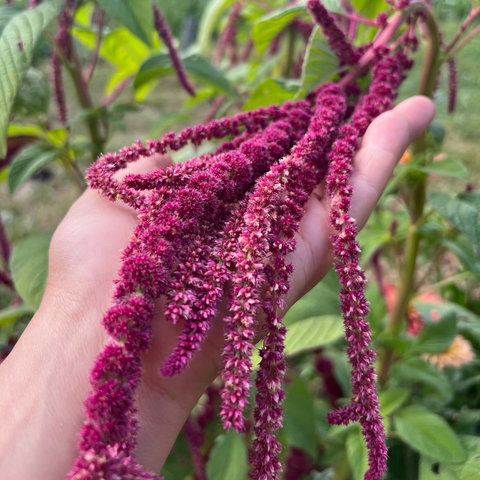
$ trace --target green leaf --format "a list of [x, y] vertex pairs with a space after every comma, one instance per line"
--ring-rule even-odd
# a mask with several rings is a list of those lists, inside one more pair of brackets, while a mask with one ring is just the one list
[[405, 380], [410, 384], [419, 384], [427, 386], [435, 390], [443, 396], [447, 398], [451, 398], [453, 394], [451, 386], [445, 374], [437, 369], [429, 363], [417, 357], [418, 358], [410, 358], [396, 363], [393, 367], [392, 377]]
[[26, 72], [31, 64], [34, 49], [43, 31], [51, 21], [58, 15], [64, 4], [64, 0], [53, 0], [43, 3], [34, 9], [25, 11], [13, 17], [4, 29], [0, 38], [0, 71], [2, 75], [0, 81], [0, 159], [5, 157], [7, 148], [6, 141], [11, 109]]
[[480, 437], [476, 436], [462, 435], [458, 437], [467, 454], [467, 458], [465, 462], [460, 465], [434, 461], [427, 456], [422, 456], [420, 466], [420, 480], [480, 480]]
[[296, 377], [291, 383], [285, 386], [286, 395], [284, 404], [285, 412], [283, 435], [285, 435], [285, 443], [291, 446], [296, 446], [305, 450], [314, 458], [317, 452], [315, 425], [315, 419], [314, 398], [305, 381]]
[[413, 169], [426, 173], [431, 174], [456, 178], [468, 178], [468, 171], [464, 165], [464, 164], [457, 160], [451, 159], [446, 159], [441, 161], [435, 161], [423, 166], [414, 166]]
[[86, 28], [90, 28], [92, 18], [96, 8], [95, 4], [91, 3], [87, 3], [78, 9], [75, 15], [75, 23], [81, 26]]
[[22, 11], [23, 10], [15, 6], [1, 6], [0, 9], [0, 36], [6, 26], [10, 21], [11, 19]]
[[294, 98], [295, 94], [291, 92], [284, 90], [277, 80], [267, 79], [259, 85], [253, 92], [249, 100], [243, 108], [244, 111], [255, 110], [261, 107], [267, 107], [274, 104], [281, 104]]
[[352, 3], [353, 6], [362, 16], [370, 18], [375, 18], [380, 12], [385, 11], [389, 8], [385, 0], [353, 0]]
[[386, 416], [390, 415], [398, 409], [407, 400], [410, 395], [410, 390], [405, 388], [393, 387], [395, 388], [389, 388], [380, 392], [379, 394], [380, 410], [381, 415], [385, 417]]
[[245, 480], [248, 471], [247, 458], [247, 449], [243, 437], [237, 432], [231, 430], [216, 439], [215, 444], [210, 454], [209, 460], [206, 467], [208, 480]]
[[337, 276], [334, 270], [330, 270], [323, 280], [309, 292], [292, 306], [284, 318], [284, 323], [289, 327], [298, 321], [311, 317], [323, 315], [338, 315], [340, 311], [339, 293], [340, 289]]
[[395, 417], [395, 422], [396, 430], [400, 438], [415, 450], [423, 454], [435, 459], [448, 462], [464, 462], [466, 459], [466, 453], [455, 433], [444, 419], [426, 408], [419, 405], [414, 405], [403, 408]]
[[456, 315], [452, 312], [448, 312], [438, 321], [425, 323], [421, 332], [414, 340], [407, 352], [412, 354], [427, 353], [436, 353], [445, 351], [452, 344], [456, 334]]
[[187, 120], [190, 118], [188, 114], [180, 112], [173, 113], [169, 113], [162, 115], [158, 121], [154, 123], [149, 133], [149, 138], [154, 138], [158, 136], [166, 131], [170, 129], [179, 123]]
[[293, 324], [288, 331], [285, 342], [285, 354], [291, 356], [295, 355], [301, 352], [314, 349], [334, 342], [344, 336], [343, 320], [341, 316], [326, 315], [324, 316], [318, 316], [299, 321]]
[[260, 54], [264, 53], [278, 34], [283, 30], [296, 18], [306, 11], [305, 6], [292, 6], [269, 14], [261, 18], [255, 25], [252, 33], [252, 37], [257, 50]]
[[151, 0], [97, 0], [101, 7], [111, 16], [120, 22], [145, 43], [150, 46], [152, 45], [152, 40], [154, 25], [152, 5]]
[[336, 75], [339, 71], [339, 64], [338, 59], [329, 47], [327, 42], [320, 28], [316, 27], [313, 31], [309, 40], [306, 51], [302, 69], [301, 83], [303, 91], [308, 92], [315, 90], [320, 85], [325, 83]]
[[18, 114], [22, 116], [36, 116], [47, 113], [50, 101], [50, 93], [49, 84], [42, 72], [34, 68], [30, 68], [25, 75], [22, 86], [17, 95], [12, 110], [13, 114]]
[[193, 54], [192, 55], [184, 56], [183, 61], [186, 69], [188, 73], [199, 81], [222, 92], [231, 98], [236, 98], [237, 94], [231, 84], [221, 71], [215, 67], [205, 58], [199, 55]]
[[454, 239], [450, 240], [442, 238], [440, 239], [440, 243], [456, 255], [465, 268], [466, 269], [472, 272], [480, 279], [480, 261], [479, 252], [475, 251], [476, 247], [466, 235], [459, 235]]
[[[210, 86], [232, 98], [236, 98], [237, 94], [232, 85], [220, 70], [215, 67], [206, 59], [196, 54], [190, 54], [183, 57], [183, 62], [188, 74], [195, 78], [203, 84]], [[164, 75], [174, 73], [169, 55], [165, 54], [160, 54], [152, 57], [145, 61], [141, 67], [134, 81], [134, 86], [137, 90], [147, 83]]]
[[8, 179], [10, 193], [15, 193], [21, 185], [33, 176], [39, 169], [55, 160], [58, 156], [57, 150], [52, 148], [38, 145], [34, 145], [25, 148], [14, 158], [10, 168]]
[[22, 240], [15, 244], [11, 261], [12, 276], [16, 287], [23, 300], [33, 309], [37, 310], [41, 302], [47, 285], [48, 275], [48, 259], [51, 236], [47, 235], [37, 235]]
[[480, 211], [474, 204], [458, 198], [452, 198], [448, 194], [436, 192], [431, 192], [428, 196], [428, 200], [435, 210], [453, 225], [457, 229], [468, 236], [475, 246], [480, 246]]
[[359, 428], [357, 428], [347, 436], [346, 447], [347, 454], [353, 473], [353, 480], [363, 480], [365, 474], [368, 469], [368, 452], [365, 440]]
[[39, 127], [35, 125], [22, 125], [10, 124], [8, 131], [8, 137], [24, 136], [28, 136], [41, 137], [43, 133]]
[[152, 80], [168, 74], [173, 73], [172, 63], [170, 57], [167, 53], [162, 53], [149, 58], [142, 64], [134, 81], [134, 88], [138, 89]]
[[0, 311], [0, 327], [4, 327], [16, 322], [20, 317], [27, 315], [33, 314], [34, 310], [30, 306], [24, 305], [18, 305], [20, 306], [9, 307], [4, 309]]
[[225, 10], [231, 6], [237, 0], [211, 0], [204, 10], [200, 23], [197, 39], [197, 43], [200, 53], [204, 55], [210, 54], [212, 47], [211, 39], [220, 18]]

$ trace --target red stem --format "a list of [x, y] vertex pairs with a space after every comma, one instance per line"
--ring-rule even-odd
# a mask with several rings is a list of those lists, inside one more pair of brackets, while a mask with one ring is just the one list
[[356, 67], [344, 77], [340, 80], [339, 85], [344, 88], [354, 81], [363, 70], [375, 59], [376, 53], [376, 49], [381, 46], [387, 45], [395, 35], [403, 22], [404, 18], [404, 14], [397, 14], [391, 18], [386, 28], [381, 32], [379, 34], [373, 44], [361, 58]]
[[460, 28], [454, 38], [451, 42], [446, 48], [446, 53], [449, 53], [459, 41], [465, 32], [476, 18], [480, 15], [480, 7], [474, 8], [472, 8], [467, 18]]
[[102, 39], [103, 23], [103, 12], [99, 10], [98, 26], [98, 30], [95, 48], [92, 60], [88, 70], [85, 76], [85, 80], [88, 85], [93, 75], [96, 66], [98, 61], [100, 51]]
[[112, 93], [103, 100], [102, 99], [101, 105], [102, 107], [106, 107], [112, 103], [129, 85], [132, 79], [128, 78], [122, 82], [114, 89]]

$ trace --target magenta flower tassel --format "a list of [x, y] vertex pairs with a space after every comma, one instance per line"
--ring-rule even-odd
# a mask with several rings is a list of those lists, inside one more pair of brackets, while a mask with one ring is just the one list
[[[221, 265], [227, 260], [224, 255], [230, 250], [221, 241], [217, 254], [213, 253], [213, 246], [209, 248], [209, 234], [204, 234], [187, 257], [187, 263], [181, 266], [177, 275], [180, 277], [172, 294], [172, 301], [167, 304], [166, 318], [175, 322], [184, 317], [186, 324], [177, 347], [162, 369], [162, 374], [167, 376], [178, 375], [187, 366], [195, 351], [199, 350], [210, 328], [212, 320], [217, 312], [216, 306], [223, 294], [223, 287], [228, 277], [223, 268], [212, 265], [212, 259], [217, 258]], [[238, 150], [251, 159], [254, 179], [266, 172], [277, 158], [285, 156], [307, 127], [310, 117], [307, 113], [308, 107], [307, 102], [298, 102], [291, 110], [291, 114], [287, 121], [274, 122], [262, 132], [243, 144]], [[230, 222], [225, 228], [224, 233], [227, 237], [227, 243], [231, 246], [229, 234], [234, 226]], [[238, 214], [234, 214], [233, 223], [237, 222]], [[196, 288], [197, 295], [192, 294]], [[213, 231], [207, 227], [205, 231]]]
[[191, 96], [196, 97], [196, 92], [189, 79], [183, 63], [177, 50], [174, 45], [174, 40], [173, 35], [167, 22], [157, 5], [154, 5], [153, 7], [156, 30], [168, 49], [171, 60], [180, 82], [183, 87]]
[[[144, 203], [145, 197], [134, 188], [129, 186], [125, 180], [120, 183], [113, 177], [114, 173], [124, 168], [130, 163], [137, 161], [141, 158], [158, 154], [163, 155], [170, 150], [178, 151], [190, 143], [195, 146], [201, 145], [204, 141], [242, 135], [244, 131], [253, 133], [263, 129], [270, 123], [285, 117], [292, 105], [286, 103], [283, 107], [273, 106], [239, 114], [232, 118], [225, 118], [221, 120], [214, 120], [206, 125], [198, 125], [193, 128], [187, 128], [177, 135], [173, 132], [169, 133], [160, 141], [149, 141], [146, 147], [139, 141], [131, 147], [126, 147], [116, 154], [109, 153], [99, 159], [88, 169], [87, 176], [90, 187], [97, 190], [112, 201], [121, 200], [134, 208], [139, 209]], [[218, 153], [231, 150], [237, 148], [236, 144], [228, 143], [227, 147], [219, 149]], [[157, 179], [167, 172], [164, 168], [153, 174]], [[129, 182], [133, 181], [130, 177], [126, 177]]]
[[[260, 352], [261, 362], [256, 381], [257, 388], [254, 431], [257, 437], [252, 444], [250, 459], [253, 469], [250, 475], [253, 480], [278, 480], [283, 467], [278, 457], [282, 448], [276, 437], [276, 432], [283, 425], [283, 412], [281, 406], [285, 395], [282, 386], [286, 368], [283, 354], [286, 331], [276, 309], [285, 309], [285, 302], [281, 297], [286, 295], [290, 289], [289, 278], [293, 270], [291, 265], [286, 263], [284, 257], [295, 249], [295, 236], [303, 215], [303, 209], [315, 187], [327, 172], [327, 156], [346, 111], [346, 100], [340, 88], [332, 83], [319, 89], [315, 113], [306, 135], [294, 146], [290, 155], [275, 165], [267, 175], [259, 181], [246, 213], [244, 232], [240, 238], [237, 254], [239, 273], [234, 276], [234, 292], [236, 297], [230, 309], [232, 317], [228, 318], [226, 356], [224, 373], [225, 388], [223, 393], [222, 415], [226, 428], [231, 417], [238, 425], [246, 398], [251, 366], [242, 355], [253, 348], [253, 337], [241, 316], [240, 301], [249, 306], [243, 308], [249, 316], [255, 317], [260, 304], [266, 314], [265, 326], [268, 332]], [[266, 281], [269, 289], [263, 297], [260, 293], [262, 285]], [[271, 257], [265, 267], [261, 265], [262, 258]]]
[[354, 117], [352, 124], [343, 126], [331, 152], [330, 172], [327, 181], [327, 190], [331, 200], [330, 222], [335, 231], [332, 237], [334, 253], [334, 267], [338, 274], [342, 288], [340, 296], [348, 344], [347, 352], [352, 368], [353, 397], [349, 406], [329, 414], [328, 419], [331, 424], [347, 424], [351, 421], [360, 421], [369, 451], [369, 469], [365, 476], [365, 480], [380, 480], [386, 471], [387, 449], [385, 442], [385, 434], [376, 391], [375, 351], [369, 348], [371, 337], [371, 330], [366, 318], [369, 311], [365, 293], [366, 278], [359, 264], [360, 247], [356, 239], [358, 230], [352, 217], [348, 214], [353, 189], [348, 181], [352, 171], [352, 162], [358, 146], [358, 140], [375, 117], [389, 108], [396, 96], [397, 90], [404, 77], [403, 71], [411, 66], [403, 54], [387, 56], [379, 61], [373, 71], [373, 79], [369, 94], [365, 97], [361, 107]]
[[231, 64], [236, 64], [236, 39], [237, 33], [236, 22], [240, 15], [243, 8], [242, 3], [238, 2], [234, 4], [226, 25], [219, 39], [217, 49], [214, 60], [214, 65], [219, 65], [226, 50], [230, 49], [232, 52]]
[[335, 53], [339, 59], [341, 65], [355, 65], [359, 60], [361, 55], [348, 40], [342, 30], [337, 26], [333, 17], [319, 0], [309, 0], [307, 3], [307, 7], [317, 23], [321, 28], [331, 48]]

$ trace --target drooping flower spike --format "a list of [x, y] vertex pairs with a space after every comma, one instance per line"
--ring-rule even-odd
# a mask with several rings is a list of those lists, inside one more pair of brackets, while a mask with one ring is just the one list
[[340, 295], [342, 312], [345, 321], [346, 337], [349, 344], [347, 352], [352, 368], [353, 397], [349, 406], [328, 415], [329, 423], [346, 425], [351, 421], [360, 421], [369, 451], [369, 469], [364, 480], [380, 480], [386, 471], [387, 449], [385, 443], [385, 432], [379, 410], [379, 405], [376, 390], [375, 353], [369, 346], [372, 334], [366, 318], [369, 312], [368, 303], [365, 297], [365, 275], [359, 265], [360, 248], [356, 238], [358, 230], [354, 219], [349, 214], [353, 190], [349, 182], [352, 169], [352, 161], [358, 147], [358, 141], [374, 118], [389, 108], [404, 77], [405, 70], [411, 67], [411, 63], [400, 53], [393, 56], [387, 55], [378, 62], [373, 71], [373, 79], [369, 94], [364, 98], [362, 106], [355, 115], [351, 124], [343, 126], [333, 147], [331, 155], [330, 171], [327, 181], [327, 190], [331, 200], [331, 209], [330, 222], [335, 232], [332, 236], [332, 243], [334, 251], [334, 264], [342, 287]]
[[307, 4], [308, 9], [314, 18], [317, 24], [321, 27], [330, 47], [335, 53], [340, 61], [340, 65], [355, 65], [359, 60], [361, 55], [350, 42], [343, 31], [338, 27], [333, 17], [319, 0], [309, 0]]
[[[253, 480], [278, 480], [282, 468], [278, 457], [282, 448], [275, 435], [282, 424], [285, 331], [280, 314], [284, 307], [292, 268], [284, 257], [295, 250], [295, 238], [306, 202], [317, 184], [328, 175], [327, 185], [332, 201], [331, 223], [336, 232], [332, 238], [336, 267], [342, 286], [342, 304], [353, 371], [353, 398], [350, 406], [329, 416], [333, 423], [361, 422], [370, 451], [369, 480], [378, 480], [384, 472], [386, 454], [385, 437], [378, 410], [369, 328], [365, 318], [368, 310], [364, 296], [364, 276], [358, 266], [358, 247], [354, 222], [348, 215], [352, 190], [347, 183], [358, 141], [372, 120], [391, 105], [409, 63], [401, 53], [390, 56], [387, 49], [379, 49], [369, 93], [363, 97], [350, 124], [342, 126], [352, 109], [347, 106], [346, 93], [339, 85], [327, 84], [303, 101], [248, 112], [165, 136], [163, 140], [137, 144], [99, 159], [87, 172], [90, 185], [112, 201], [120, 200], [138, 210], [139, 222], [122, 257], [122, 265], [115, 287], [112, 305], [102, 320], [109, 337], [90, 375], [91, 391], [85, 403], [86, 420], [81, 433], [80, 454], [68, 480], [98, 480], [158, 478], [135, 463], [134, 450], [138, 430], [135, 401], [141, 378], [140, 354], [150, 347], [155, 298], [166, 298], [166, 321], [185, 323], [177, 345], [160, 372], [166, 376], [181, 374], [205, 340], [222, 298], [226, 298], [229, 310], [226, 319], [221, 415], [226, 428], [245, 429], [244, 413], [251, 384], [251, 356], [258, 327], [257, 315], [264, 311], [266, 332], [256, 384], [255, 437], [250, 455]], [[196, 146], [207, 140], [227, 139], [216, 151], [183, 164], [142, 175], [128, 175], [120, 182], [113, 175], [138, 158], [178, 150], [189, 143]], [[353, 47], [318, 0], [307, 3], [344, 67], [356, 63], [362, 51]]]
[[194, 97], [196, 96], [196, 92], [188, 77], [185, 67], [174, 44], [174, 38], [169, 26], [165, 18], [157, 5], [153, 5], [154, 21], [157, 32], [167, 48], [174, 68], [181, 85], [190, 95]]

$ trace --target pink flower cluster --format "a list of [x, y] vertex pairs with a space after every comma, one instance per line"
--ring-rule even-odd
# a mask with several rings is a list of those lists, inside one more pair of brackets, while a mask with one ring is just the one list
[[404, 54], [386, 55], [387, 51], [379, 51], [378, 55], [385, 55], [375, 66], [372, 73], [373, 79], [370, 90], [350, 124], [343, 126], [330, 154], [330, 171], [327, 180], [327, 188], [331, 201], [331, 208], [330, 222], [335, 232], [331, 237], [334, 250], [334, 266], [338, 274], [342, 289], [340, 295], [342, 312], [345, 320], [346, 337], [349, 344], [347, 352], [352, 368], [353, 397], [349, 406], [332, 413], [328, 417], [330, 423], [347, 425], [351, 421], [360, 421], [369, 451], [369, 470], [365, 476], [365, 480], [377, 480], [382, 478], [386, 470], [387, 450], [385, 443], [385, 432], [379, 410], [378, 396], [376, 392], [375, 351], [369, 348], [372, 333], [366, 318], [369, 312], [368, 303], [365, 297], [365, 276], [359, 264], [360, 247], [356, 240], [357, 230], [354, 219], [348, 214], [353, 190], [349, 182], [352, 169], [352, 163], [358, 144], [358, 140], [375, 117], [389, 108], [404, 77], [404, 71], [412, 66]]
[[[176, 135], [172, 132], [159, 141], [140, 143], [101, 158], [87, 171], [90, 185], [112, 201], [120, 200], [138, 211], [139, 222], [124, 253], [111, 307], [102, 320], [109, 337], [103, 352], [98, 356], [90, 377], [91, 391], [85, 403], [86, 420], [81, 433], [80, 454], [68, 480], [158, 478], [136, 464], [134, 450], [138, 428], [135, 401], [141, 378], [140, 354], [149, 349], [156, 298], [166, 298], [166, 321], [183, 324], [183, 331], [173, 352], [160, 370], [165, 377], [181, 374], [205, 341], [222, 299], [226, 302], [224, 361], [221, 415], [225, 429], [247, 430], [244, 414], [251, 388], [252, 354], [260, 328], [266, 331], [256, 383], [257, 392], [253, 427], [255, 435], [250, 455], [252, 480], [278, 480], [282, 469], [279, 457], [282, 447], [275, 434], [283, 423], [282, 403], [285, 395], [282, 385], [286, 369], [283, 353], [286, 333], [280, 313], [285, 307], [284, 298], [290, 289], [289, 279], [293, 269], [285, 257], [295, 250], [295, 239], [306, 203], [316, 186], [325, 178], [332, 205], [330, 222], [335, 232], [332, 237], [335, 265], [342, 287], [341, 300], [352, 367], [353, 398], [350, 406], [329, 415], [332, 423], [360, 422], [369, 447], [370, 469], [366, 479], [381, 479], [386, 463], [385, 437], [375, 389], [374, 353], [369, 347], [371, 334], [367, 321], [368, 306], [364, 294], [365, 277], [358, 264], [359, 250], [355, 220], [348, 215], [353, 188], [348, 183], [359, 138], [374, 118], [389, 108], [410, 64], [403, 53], [390, 54], [387, 48], [378, 48], [369, 93], [361, 97], [350, 124], [344, 124], [353, 110], [343, 89], [333, 82], [323, 86], [304, 101], [291, 102], [188, 128]], [[179, 150], [189, 143], [197, 146], [206, 141], [227, 139], [213, 152], [179, 165], [142, 175], [127, 175], [119, 182], [113, 174], [142, 157]], [[344, 66], [354, 64], [360, 56], [318, 0], [307, 3]], [[188, 424], [187, 432], [199, 470], [203, 470], [196, 425]], [[266, 317], [261, 328], [257, 322], [261, 313]], [[156, 10], [157, 27], [161, 28], [161, 18]]]

